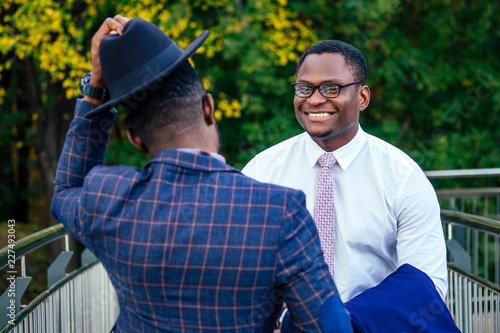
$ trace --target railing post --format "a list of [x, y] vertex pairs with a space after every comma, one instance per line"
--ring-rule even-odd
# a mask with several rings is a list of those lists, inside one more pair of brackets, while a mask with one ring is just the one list
[[96, 256], [87, 248], [85, 248], [83, 252], [81, 254], [81, 266], [83, 266], [95, 260], [96, 258]]
[[469, 255], [457, 241], [452, 239], [445, 242], [448, 250], [451, 254], [453, 258], [453, 264], [458, 268], [467, 272], [472, 272], [471, 258]]
[[[7, 289], [0, 298], [0, 328], [4, 326], [9, 322], [14, 320], [19, 312], [21, 307], [21, 299], [25, 292], [31, 280], [31, 277], [25, 277], [25, 267], [22, 271], [21, 277], [16, 277], [17, 271], [6, 271], [9, 276], [7, 279], [10, 283]], [[24, 264], [24, 255], [21, 259]]]
[[53, 263], [49, 267], [47, 271], [47, 284], [49, 288], [65, 276], [66, 272], [66, 268], [70, 260], [73, 255], [73, 251], [69, 251], [69, 242], [68, 235], [65, 235], [65, 251], [62, 251]]

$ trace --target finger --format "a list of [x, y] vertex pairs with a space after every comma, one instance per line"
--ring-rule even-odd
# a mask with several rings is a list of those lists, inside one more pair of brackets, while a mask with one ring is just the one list
[[99, 40], [103, 38], [105, 36], [109, 34], [113, 31], [114, 31], [119, 34], [122, 34], [123, 29], [123, 25], [117, 21], [111, 18], [107, 18], [102, 24], [96, 33], [95, 36]]
[[126, 24], [130, 19], [121, 15], [118, 14], [113, 17], [113, 19], [119, 23], [123, 26], [127, 25]]

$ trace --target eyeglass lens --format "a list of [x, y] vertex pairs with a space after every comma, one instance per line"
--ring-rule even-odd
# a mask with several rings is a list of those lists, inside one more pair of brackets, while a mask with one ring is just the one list
[[340, 86], [336, 84], [323, 84], [316, 86], [308, 83], [294, 83], [295, 94], [300, 97], [308, 97], [312, 95], [316, 87], [318, 87], [321, 95], [325, 97], [337, 97], [340, 91]]

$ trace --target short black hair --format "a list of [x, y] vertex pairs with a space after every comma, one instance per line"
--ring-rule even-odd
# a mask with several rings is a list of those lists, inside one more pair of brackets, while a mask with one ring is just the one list
[[351, 70], [356, 81], [360, 81], [364, 85], [366, 81], [367, 73], [367, 68], [365, 59], [362, 53], [357, 49], [351, 45], [338, 40], [324, 40], [313, 45], [306, 50], [301, 56], [297, 65], [296, 76], [306, 57], [311, 54], [332, 53], [341, 53], [344, 57], [346, 63], [350, 70]]
[[157, 134], [161, 132], [166, 133], [165, 131], [173, 131], [193, 125], [197, 124], [202, 118], [202, 111], [204, 100], [206, 93], [202, 83], [196, 72], [187, 59], [168, 76], [163, 78], [147, 89], [145, 91], [141, 98], [132, 98], [122, 103], [127, 113], [127, 118], [130, 125], [146, 145], [149, 146], [157, 140]]

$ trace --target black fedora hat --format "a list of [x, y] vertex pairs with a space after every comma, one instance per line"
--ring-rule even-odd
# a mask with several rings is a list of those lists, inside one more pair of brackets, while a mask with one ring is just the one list
[[184, 61], [188, 59], [203, 43], [207, 38], [209, 33], [205, 30], [183, 51], [173, 40], [154, 24], [140, 18], [133, 18], [124, 26], [122, 34], [111, 34], [104, 37], [101, 42], [99, 49], [99, 55], [103, 76], [111, 99], [85, 115], [87, 118], [100, 112], [109, 109], [126, 100], [142, 100], [147, 97], [147, 92], [153, 89]]

